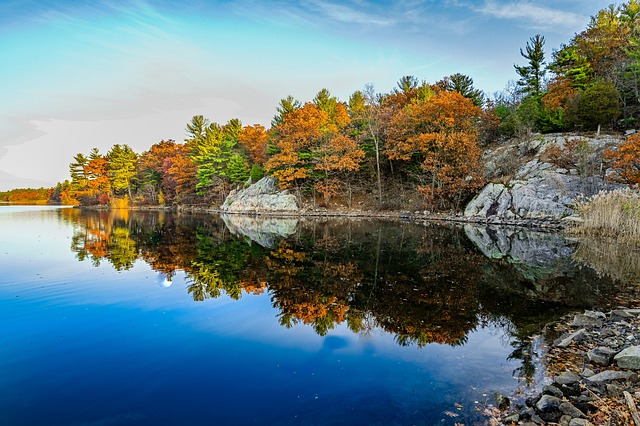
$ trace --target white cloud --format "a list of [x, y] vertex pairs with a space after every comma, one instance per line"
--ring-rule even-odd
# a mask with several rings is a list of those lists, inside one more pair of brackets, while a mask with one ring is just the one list
[[551, 29], [559, 27], [566, 28], [578, 28], [584, 25], [585, 17], [576, 13], [561, 10], [532, 3], [528, 1], [522, 1], [503, 3], [493, 0], [488, 0], [480, 7], [474, 6], [468, 6], [474, 11], [500, 19], [509, 20], [524, 20], [529, 22], [531, 26], [540, 29]]
[[319, 10], [332, 19], [342, 22], [367, 25], [385, 26], [383, 27], [392, 26], [398, 22], [394, 19], [389, 17], [385, 17], [373, 15], [342, 4], [336, 4], [320, 0], [308, 0], [306, 3]]

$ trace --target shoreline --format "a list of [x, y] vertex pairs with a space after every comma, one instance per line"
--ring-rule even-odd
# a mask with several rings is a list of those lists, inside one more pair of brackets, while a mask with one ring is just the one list
[[[122, 210], [139, 211], [160, 211], [219, 214], [258, 217], [287, 218], [334, 218], [379, 219], [409, 221], [424, 221], [438, 223], [454, 223], [463, 224], [467, 223], [485, 225], [516, 227], [546, 232], [560, 231], [573, 226], [574, 220], [550, 218], [546, 217], [507, 219], [496, 217], [481, 217], [477, 216], [467, 217], [460, 214], [441, 214], [426, 212], [391, 211], [353, 210], [319, 210], [301, 209], [295, 212], [283, 211], [231, 211], [215, 208], [196, 206], [133, 206]], [[112, 210], [112, 207], [98, 206], [74, 206], [74, 208], [92, 210]]]
[[638, 410], [640, 403], [640, 383], [637, 378], [640, 367], [640, 300], [631, 300], [629, 306], [613, 308], [607, 312], [586, 310], [582, 313], [567, 314], [557, 321], [546, 326], [542, 337], [548, 345], [540, 357], [545, 366], [542, 388], [528, 395], [520, 395], [518, 403], [512, 403], [510, 397], [496, 394], [496, 406], [489, 405], [490, 424], [533, 426], [551, 424], [573, 426], [592, 426], [599, 424], [618, 426], [635, 424], [640, 425]]

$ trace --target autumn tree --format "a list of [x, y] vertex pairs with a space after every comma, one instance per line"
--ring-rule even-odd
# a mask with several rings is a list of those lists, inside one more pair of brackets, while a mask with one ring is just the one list
[[313, 168], [312, 157], [312, 149], [322, 137], [322, 128], [328, 121], [328, 114], [309, 102], [302, 107], [285, 114], [281, 124], [277, 126], [272, 142], [276, 151], [266, 163], [265, 168], [269, 173], [277, 179], [281, 188], [290, 188], [311, 176]]
[[178, 144], [172, 140], [164, 140], [151, 146], [149, 150], [142, 153], [137, 162], [136, 167], [138, 186], [146, 201], [153, 204], [162, 203], [167, 195], [172, 199], [174, 195], [175, 189], [165, 177], [167, 171], [164, 166], [166, 160], [173, 157], [179, 149]]
[[378, 195], [378, 202], [382, 203], [381, 153], [382, 149], [383, 127], [383, 111], [380, 101], [381, 96], [376, 93], [373, 85], [367, 85], [364, 92], [358, 91], [354, 92], [349, 100], [349, 112], [351, 120], [357, 130], [356, 136], [362, 140], [361, 147], [365, 155], [372, 152], [374, 161], [376, 183]]
[[166, 202], [170, 203], [173, 201], [180, 203], [184, 203], [193, 202], [196, 196], [197, 176], [197, 166], [192, 160], [187, 149], [184, 145], [171, 157], [165, 158], [162, 168], [164, 173], [163, 182], [163, 186], [166, 190], [165, 197]]
[[88, 192], [94, 201], [100, 204], [105, 204], [108, 202], [112, 189], [111, 181], [109, 177], [109, 164], [107, 158], [101, 154], [97, 148], [93, 148], [88, 156], [89, 160], [85, 168], [88, 180], [87, 184], [88, 188]]
[[640, 186], [640, 133], [636, 133], [626, 138], [628, 139], [615, 150], [607, 150], [604, 157], [613, 162], [611, 163], [614, 173], [610, 179], [630, 185]]
[[393, 128], [390, 134], [386, 154], [392, 159], [418, 163], [421, 169], [419, 190], [425, 197], [426, 203], [434, 207], [459, 206], [463, 199], [483, 184], [480, 168], [480, 151], [477, 140], [478, 134], [477, 123], [482, 113], [481, 109], [474, 105], [470, 99], [464, 97], [458, 92], [448, 92], [436, 88], [432, 97], [425, 100], [417, 98], [393, 118]]
[[252, 163], [261, 165], [265, 163], [267, 158], [267, 148], [268, 134], [264, 126], [257, 124], [244, 126], [238, 137], [238, 141], [247, 153]]

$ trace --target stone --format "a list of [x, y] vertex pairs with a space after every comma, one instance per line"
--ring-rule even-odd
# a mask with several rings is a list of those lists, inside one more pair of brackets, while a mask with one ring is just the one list
[[590, 362], [597, 365], [604, 366], [609, 366], [613, 358], [618, 352], [618, 351], [612, 349], [607, 347], [597, 347], [587, 352], [587, 357]]
[[632, 314], [627, 311], [628, 310], [622, 309], [611, 310], [611, 315], [616, 317], [625, 318], [632, 318], [636, 316]]
[[562, 402], [560, 405], [560, 411], [564, 414], [569, 416], [573, 418], [584, 418], [584, 419], [588, 418], [585, 414], [569, 402]]
[[[515, 177], [507, 183], [488, 183], [465, 208], [464, 217], [498, 218], [502, 220], [548, 218], [561, 219], [567, 216], [576, 216], [575, 201], [581, 197], [588, 197], [602, 190], [612, 190], [623, 186], [605, 180], [599, 173], [587, 176], [575, 169], [568, 170], [546, 162], [543, 154], [547, 148], [552, 146], [563, 148], [566, 139], [550, 135], [544, 135], [526, 142], [497, 148], [486, 152], [484, 156], [486, 165], [485, 172], [489, 180], [510, 175]], [[597, 162], [604, 151], [606, 145], [619, 145], [623, 138], [612, 138], [608, 140], [581, 137], [581, 141], [585, 141], [593, 153], [589, 161]], [[525, 163], [521, 163], [524, 158], [531, 159]]]
[[594, 383], [598, 383], [616, 380], [627, 380], [637, 378], [637, 374], [632, 372], [624, 371], [606, 370], [597, 374], [586, 379], [588, 381]]
[[544, 420], [548, 422], [551, 421], [557, 421], [561, 416], [560, 406], [562, 402], [560, 398], [548, 395], [543, 395], [540, 399], [536, 404], [536, 410], [539, 416]]
[[592, 376], [596, 374], [594, 371], [588, 368], [586, 368], [582, 371], [581, 375], [582, 377], [587, 378]]
[[559, 398], [563, 398], [564, 395], [560, 389], [552, 385], [547, 385], [543, 387], [543, 389], [542, 393], [548, 395], [554, 396]]
[[561, 337], [561, 338], [554, 341], [554, 345], [557, 347], [565, 348], [569, 346], [573, 342], [582, 340], [586, 335], [586, 329], [582, 328], [566, 336]]
[[526, 398], [525, 403], [528, 407], [535, 407], [537, 403], [543, 395], [538, 394]]
[[508, 424], [506, 425], [512, 424], [516, 424], [518, 423], [520, 419], [520, 415], [517, 413], [513, 413], [515, 414], [512, 414], [503, 418], [502, 420], [503, 424]]
[[235, 213], [252, 213], [297, 212], [299, 209], [296, 197], [287, 191], [281, 191], [277, 186], [275, 180], [271, 177], [265, 177], [244, 189], [231, 191], [221, 207], [222, 212]]
[[614, 358], [617, 365], [621, 368], [637, 370], [640, 369], [640, 346], [632, 346], [628, 348], [623, 350], [617, 354]]
[[583, 327], [602, 327], [602, 320], [594, 317], [582, 314], [579, 314], [574, 317], [573, 321], [569, 324], [570, 326]]
[[572, 419], [569, 424], [569, 426], [594, 426], [591, 422], [585, 419], [581, 419], [577, 418], [576, 419]]
[[511, 403], [509, 398], [504, 395], [500, 393], [495, 393], [494, 396], [498, 409], [502, 410], [506, 410], [510, 405]]
[[562, 415], [562, 416], [559, 421], [559, 425], [562, 426], [569, 426], [570, 420], [571, 422], [571, 417], [567, 415]]
[[554, 382], [559, 384], [562, 385], [571, 385], [579, 381], [580, 379], [581, 378], [577, 375], [573, 373], [567, 371], [555, 377]]

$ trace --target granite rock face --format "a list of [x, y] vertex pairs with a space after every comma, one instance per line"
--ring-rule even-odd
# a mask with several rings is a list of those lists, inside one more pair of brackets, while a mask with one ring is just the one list
[[[538, 218], [559, 219], [575, 214], [572, 206], [578, 198], [592, 196], [602, 190], [611, 190], [620, 186], [604, 181], [606, 171], [602, 169], [600, 157], [606, 148], [620, 143], [622, 139], [608, 138], [588, 138], [573, 136], [546, 135], [536, 138], [510, 150], [505, 149], [489, 154], [494, 156], [486, 162], [485, 174], [490, 180], [500, 176], [504, 177], [507, 172], [502, 164], [515, 162], [512, 157], [525, 158], [529, 160], [522, 164], [512, 165], [512, 177], [507, 183], [489, 183], [467, 206], [464, 213], [466, 217], [513, 219], [534, 219]], [[574, 142], [579, 140], [583, 147], [575, 168], [567, 169], [551, 163], [545, 154], [549, 148], [563, 149], [568, 142]]]
[[275, 180], [271, 177], [265, 177], [244, 189], [232, 191], [227, 197], [221, 208], [222, 212], [235, 213], [274, 213], [278, 212], [293, 213], [297, 212], [299, 208], [296, 197], [287, 191], [281, 191], [277, 186]]

